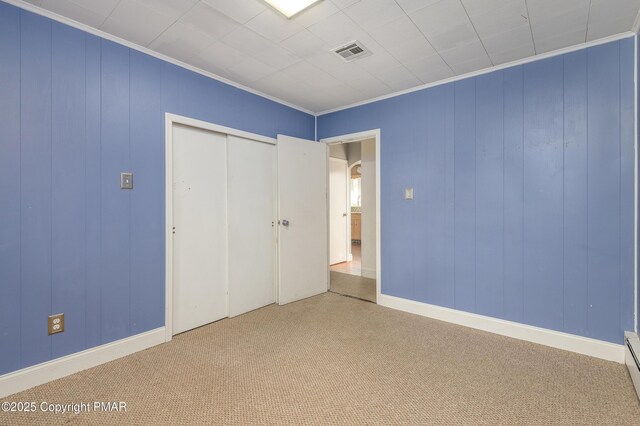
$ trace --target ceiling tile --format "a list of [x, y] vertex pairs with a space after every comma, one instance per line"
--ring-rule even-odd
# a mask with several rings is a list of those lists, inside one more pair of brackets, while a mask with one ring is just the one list
[[[109, 15], [107, 14], [102, 14], [94, 10], [80, 6], [72, 1], [66, 0], [43, 0], [41, 4], [45, 8], [53, 12], [68, 18], [95, 28], [99, 28]], [[117, 1], [113, 5], [115, 8]]]
[[262, 50], [254, 55], [254, 57], [264, 63], [277, 69], [281, 69], [289, 66], [301, 60], [301, 59], [278, 45], [274, 44], [267, 49]]
[[367, 32], [376, 40], [376, 41], [385, 46], [399, 44], [406, 40], [418, 38], [424, 38], [420, 31], [406, 15], [401, 16], [401, 17], [372, 29]]
[[397, 0], [397, 2], [401, 8], [406, 12], [404, 13], [410, 14], [440, 1], [442, 0]]
[[245, 57], [243, 53], [227, 45], [220, 41], [217, 41], [203, 50], [198, 56], [199, 56], [208, 63], [213, 64], [223, 69], [232, 67], [242, 62]]
[[425, 33], [436, 34], [449, 31], [452, 25], [469, 22], [467, 14], [460, 0], [442, 0], [411, 13], [409, 15], [419, 28]]
[[365, 0], [348, 7], [344, 11], [352, 20], [362, 28], [368, 31], [392, 21], [402, 16], [406, 16], [405, 12], [402, 10], [395, 0]]
[[246, 27], [240, 27], [221, 39], [225, 43], [248, 55], [253, 55], [263, 50], [268, 49], [272, 46], [272, 42], [264, 38]]
[[298, 56], [305, 59], [315, 55], [319, 52], [330, 49], [325, 42], [307, 30], [303, 30], [286, 39], [281, 42], [281, 46]]
[[486, 37], [506, 32], [512, 29], [520, 27], [524, 25], [529, 26], [526, 4], [523, 0], [515, 0], [491, 3], [494, 7], [487, 5], [483, 8], [475, 7], [470, 10], [467, 6], [469, 4], [477, 4], [479, 0], [463, 0], [463, 2], [475, 29], [480, 38]]
[[[71, 2], [83, 8], [91, 11], [97, 14], [104, 16], [108, 16], [114, 9], [118, 4], [120, 0], [71, 0]], [[43, 7], [45, 2], [43, 0]]]
[[530, 28], [528, 24], [525, 24], [502, 33], [482, 38], [482, 42], [488, 54], [491, 55], [495, 53], [508, 51], [523, 47], [524, 46], [529, 46], [533, 51], [533, 41]]
[[304, 29], [301, 25], [294, 21], [286, 18], [281, 14], [270, 8], [268, 8], [245, 24], [245, 26], [266, 38], [274, 42], [279, 42]]
[[439, 51], [439, 53], [445, 61], [448, 64], [453, 67], [453, 65], [481, 58], [486, 58], [488, 59], [484, 48], [480, 42], [476, 40], [470, 43], [447, 50]]
[[305, 27], [308, 27], [336, 13], [340, 10], [331, 0], [323, 0], [309, 8], [294, 16], [292, 19], [299, 24]]
[[402, 64], [424, 83], [427, 83], [450, 77], [454, 75], [451, 69], [438, 54], [431, 56], [413, 59]]
[[485, 53], [484, 55], [464, 61], [449, 64], [454, 71], [457, 75], [461, 75], [467, 73], [484, 69], [492, 66], [493, 65], [489, 57]]
[[535, 37], [535, 47], [538, 54], [547, 52], [582, 43], [585, 41], [585, 34], [584, 30], [579, 30], [571, 32], [559, 34], [548, 38]]
[[401, 62], [407, 61], [415, 58], [431, 56], [435, 54], [436, 52], [432, 46], [428, 43], [424, 37], [408, 40], [396, 45], [387, 45], [386, 47], [388, 52], [398, 60]]
[[492, 61], [495, 65], [498, 65], [522, 59], [532, 56], [535, 54], [532, 44], [519, 47], [511, 50], [500, 52], [490, 53], [490, 57]]
[[616, 3], [616, 7], [612, 9], [610, 1], [597, 0], [593, 0], [591, 4], [589, 16], [587, 39], [592, 40], [610, 35], [617, 34], [632, 30], [632, 28], [640, 7], [640, 0], [620, 0]]
[[363, 33], [362, 29], [357, 26], [344, 12], [339, 12], [309, 27], [309, 31], [333, 47], [337, 47], [343, 44], [358, 38], [358, 35]]
[[298, 80], [294, 80], [282, 72], [277, 72], [256, 81], [255, 85], [258, 89], [276, 96], [280, 96], [284, 94], [288, 94], [292, 91], [303, 92], [310, 90], [308, 86]]
[[380, 69], [376, 68], [370, 70], [371, 74], [383, 82], [394, 90], [403, 90], [409, 87], [414, 87], [421, 84], [421, 81], [416, 77], [406, 68], [401, 64], [394, 65], [396, 66]]
[[227, 69], [234, 75], [237, 76], [243, 81], [240, 82], [252, 82], [265, 77], [277, 71], [276, 69], [250, 57]]
[[160, 14], [177, 18], [181, 16], [194, 6], [199, 0], [135, 0], [148, 8]]
[[[335, 4], [339, 9], [343, 9], [361, 1], [363, 0], [331, 0], [331, 2]], [[324, 0], [322, 1], [326, 1], [328, 0]]]
[[234, 29], [239, 28], [239, 24], [222, 13], [215, 9], [201, 2], [200, 2], [181, 18], [179, 22], [193, 27], [213, 38], [217, 39], [233, 31]]
[[157, 37], [174, 22], [178, 19], [181, 13], [178, 11], [173, 11], [173, 15], [166, 15], [150, 8], [148, 3], [135, 0], [122, 0], [103, 24], [100, 28], [107, 32], [133, 42], [142, 46], [146, 46]]
[[239, 23], [244, 24], [265, 10], [268, 6], [260, 0], [235, 0], [231, 1], [227, 0], [201, 0], [203, 1]]

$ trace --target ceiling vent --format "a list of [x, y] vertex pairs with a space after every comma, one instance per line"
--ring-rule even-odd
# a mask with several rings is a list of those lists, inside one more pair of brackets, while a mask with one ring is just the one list
[[360, 58], [371, 55], [371, 51], [370, 51], [360, 42], [356, 40], [331, 50], [335, 53], [341, 57], [344, 61], [349, 62], [353, 61]]

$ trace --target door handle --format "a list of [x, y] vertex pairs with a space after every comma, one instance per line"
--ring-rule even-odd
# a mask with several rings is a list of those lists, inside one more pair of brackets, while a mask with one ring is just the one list
[[289, 225], [289, 221], [287, 220], [282, 220], [282, 225], [286, 227], [290, 226]]

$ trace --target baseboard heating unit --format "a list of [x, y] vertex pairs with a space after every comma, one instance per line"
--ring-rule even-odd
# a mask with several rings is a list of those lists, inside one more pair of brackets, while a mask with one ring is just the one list
[[637, 394], [640, 399], [640, 338], [636, 333], [630, 332], [625, 332], [625, 360]]

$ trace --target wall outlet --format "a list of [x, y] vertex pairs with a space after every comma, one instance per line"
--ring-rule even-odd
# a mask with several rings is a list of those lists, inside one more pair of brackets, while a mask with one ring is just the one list
[[59, 314], [52, 315], [48, 317], [48, 334], [50, 335], [60, 333], [64, 331], [64, 312]]

